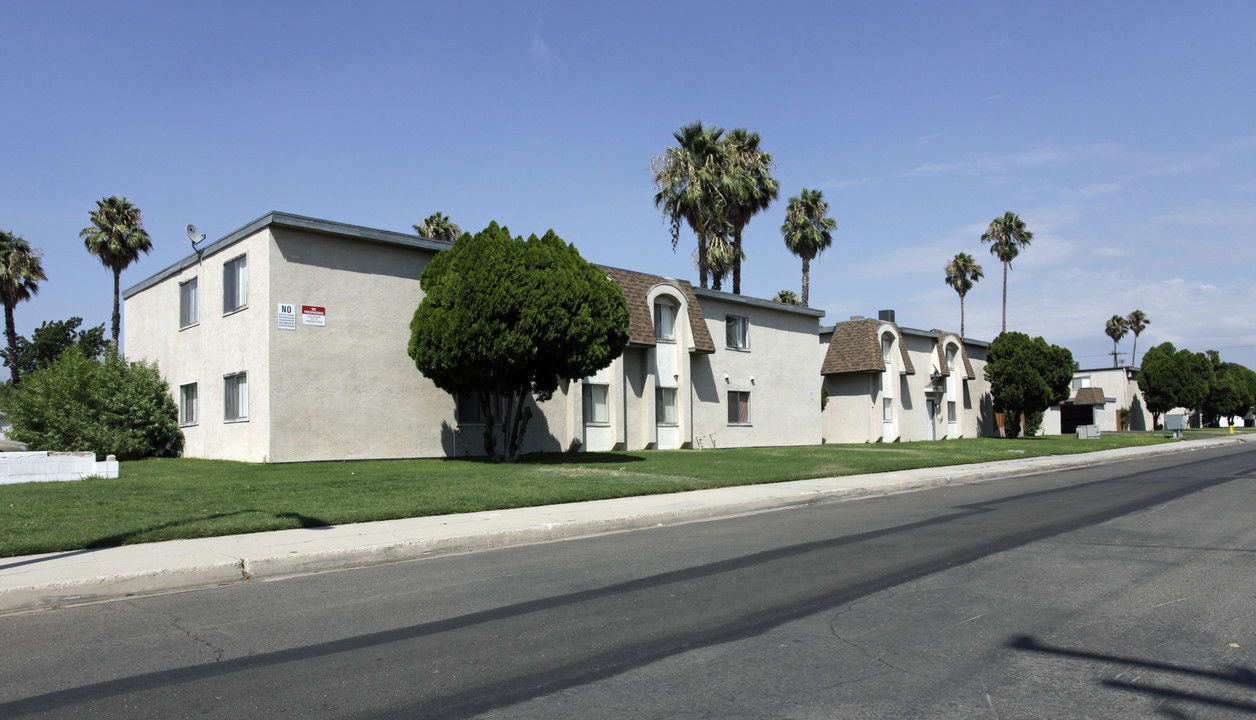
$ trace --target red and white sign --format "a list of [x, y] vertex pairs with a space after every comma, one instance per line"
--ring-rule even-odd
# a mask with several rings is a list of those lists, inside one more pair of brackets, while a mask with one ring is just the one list
[[302, 305], [302, 325], [326, 326], [326, 310], [324, 306], [318, 306]]

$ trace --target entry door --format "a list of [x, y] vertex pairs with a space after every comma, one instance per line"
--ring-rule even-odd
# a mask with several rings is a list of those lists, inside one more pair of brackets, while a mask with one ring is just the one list
[[932, 441], [936, 439], [937, 405], [936, 401], [929, 398], [926, 402], [927, 420], [928, 420], [926, 436], [927, 440]]

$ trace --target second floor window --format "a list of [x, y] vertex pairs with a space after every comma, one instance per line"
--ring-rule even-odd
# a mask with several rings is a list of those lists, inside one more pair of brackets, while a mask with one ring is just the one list
[[660, 297], [654, 302], [654, 327], [656, 340], [669, 341], [675, 341], [675, 322], [677, 314], [677, 305], [668, 299]]
[[737, 349], [749, 349], [748, 333], [749, 329], [749, 318], [744, 316], [730, 315], [726, 315], [726, 344], [728, 348]]
[[179, 313], [180, 327], [185, 327], [196, 324], [198, 320], [198, 278], [195, 277], [179, 285], [180, 291], [180, 300]]
[[247, 277], [247, 257], [243, 255], [224, 263], [223, 288], [223, 309], [224, 313], [230, 312], [245, 307], [247, 303], [248, 286]]

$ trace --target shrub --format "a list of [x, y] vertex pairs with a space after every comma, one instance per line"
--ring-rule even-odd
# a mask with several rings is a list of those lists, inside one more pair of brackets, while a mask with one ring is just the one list
[[61, 451], [92, 451], [100, 459], [112, 453], [121, 461], [153, 456], [177, 456], [183, 448], [183, 436], [179, 429], [177, 408], [155, 364], [127, 361], [110, 348], [103, 361], [92, 360], [76, 348], [65, 352], [49, 365], [27, 376], [0, 401], [11, 425], [10, 436], [36, 450]]

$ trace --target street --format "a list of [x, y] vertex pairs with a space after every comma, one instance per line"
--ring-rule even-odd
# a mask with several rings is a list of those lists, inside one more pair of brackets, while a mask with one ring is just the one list
[[1238, 446], [1024, 477], [589, 538], [0, 617], [0, 717], [594, 718], [1240, 718], [1256, 714], [1256, 450]]

